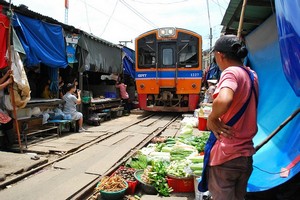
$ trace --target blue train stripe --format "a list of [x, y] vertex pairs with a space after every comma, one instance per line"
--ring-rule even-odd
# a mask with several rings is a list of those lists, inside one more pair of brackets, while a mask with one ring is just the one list
[[[202, 70], [193, 70], [189, 71], [178, 71], [178, 78], [202, 78], [203, 73]], [[136, 72], [136, 79], [151, 79], [156, 78], [156, 72], [154, 71], [148, 71], [146, 72]], [[160, 78], [171, 79], [175, 77], [175, 71], [159, 71], [157, 74], [158, 78]]]

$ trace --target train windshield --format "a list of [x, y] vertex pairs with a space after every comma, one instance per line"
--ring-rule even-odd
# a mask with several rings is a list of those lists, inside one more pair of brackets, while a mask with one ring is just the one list
[[198, 42], [199, 44], [198, 38], [188, 34], [184, 33], [178, 33], [178, 60], [179, 66], [190, 67], [197, 67], [199, 62], [198, 49]]
[[163, 49], [163, 65], [170, 65], [174, 64], [173, 58], [174, 52], [173, 54], [173, 49], [169, 48], [165, 48], [167, 49]]
[[160, 67], [165, 68], [170, 68], [175, 67], [175, 61], [176, 43], [172, 42], [162, 42], [164, 43], [159, 43], [158, 49], [159, 56], [159, 60], [158, 62]]
[[140, 39], [138, 42], [138, 66], [141, 68], [150, 68], [155, 67], [156, 61], [156, 38], [155, 34], [152, 34]]

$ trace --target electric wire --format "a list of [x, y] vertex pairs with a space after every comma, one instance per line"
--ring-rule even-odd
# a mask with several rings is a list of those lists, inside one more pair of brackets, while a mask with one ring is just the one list
[[100, 37], [103, 35], [106, 30], [107, 27], [112, 17], [113, 16], [116, 9], [117, 5], [119, 1], [120, 0], [116, 0], [116, 2], [114, 6], [113, 10], [110, 16], [109, 17], [109, 18], [106, 24], [105, 25], [105, 26], [101, 34], [100, 33]]
[[280, 172], [271, 172], [258, 167], [254, 165], [253, 166], [253, 167], [260, 171], [261, 171], [268, 174], [279, 174], [290, 171], [290, 170], [296, 166], [296, 165], [288, 169], [281, 170]]
[[143, 15], [136, 10], [131, 6], [123, 0], [120, 0], [121, 3], [129, 9], [135, 14], [148, 24], [152, 26], [153, 28], [157, 28], [158, 26], [153, 23], [153, 22], [148, 19]]
[[131, 0], [131, 1], [142, 4], [154, 4], [165, 5], [176, 4], [186, 2], [190, 0], [180, 0], [169, 2], [163, 2], [165, 3], [159, 2], [152, 2], [153, 1], [151, 0], [151, 2], [140, 1], [138, 0]]
[[[98, 12], [108, 17], [110, 16], [110, 15], [100, 10], [94, 6], [90, 4], [86, 3], [88, 4], [86, 5]], [[124, 22], [122, 22], [119, 20], [113, 17], [112, 18], [113, 20], [122, 25], [124, 25]], [[133, 26], [126, 25], [126, 27], [136, 31], [138, 31], [136, 28], [132, 27]], [[84, 3], [85, 0], [78, 0], [76, 1], [80, 1]]]
[[[218, 6], [221, 16], [223, 16], [223, 11], [222, 13], [221, 6], [224, 10], [224, 8], [220, 5], [219, 0], [217, 0], [217, 3], [216, 3]], [[215, 1], [213, 0], [212, 1], [215, 3]]]
[[[219, 8], [221, 12], [222, 13], [221, 9], [226, 10], [226, 8], [222, 5], [220, 4], [219, 0], [211, 0], [212, 2], [216, 4]], [[228, 3], [225, 4], [228, 5]], [[216, 3], [216, 1], [217, 1], [217, 2]], [[223, 17], [223, 14], [222, 15]]]
[[89, 28], [89, 32], [92, 33], [89, 21], [88, 12], [86, 0], [84, 0], [85, 10], [86, 14], [87, 22]]

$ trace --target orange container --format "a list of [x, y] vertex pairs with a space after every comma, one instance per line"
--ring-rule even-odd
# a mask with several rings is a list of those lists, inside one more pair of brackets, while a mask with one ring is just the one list
[[202, 131], [206, 131], [207, 129], [207, 118], [202, 117], [198, 117], [198, 129]]
[[177, 193], [194, 192], [194, 180], [193, 178], [189, 179], [181, 179], [169, 178], [168, 176], [167, 180], [169, 188], [170, 186], [173, 190], [173, 192]]

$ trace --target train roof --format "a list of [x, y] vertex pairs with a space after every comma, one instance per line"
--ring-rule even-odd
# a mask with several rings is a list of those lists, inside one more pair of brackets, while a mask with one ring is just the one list
[[137, 36], [136, 38], [138, 38], [145, 34], [155, 31], [156, 31], [163, 28], [175, 28], [177, 30], [182, 30], [190, 32], [197, 35], [201, 36], [201, 35], [195, 32], [188, 29], [181, 28], [177, 27], [158, 27], [160, 28], [153, 29], [145, 32]]

